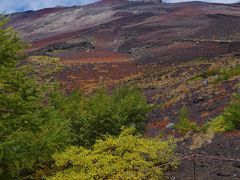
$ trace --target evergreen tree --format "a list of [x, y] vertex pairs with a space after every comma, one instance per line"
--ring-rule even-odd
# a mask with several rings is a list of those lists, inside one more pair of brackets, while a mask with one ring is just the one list
[[59, 97], [55, 97], [59, 101], [53, 102], [62, 109], [62, 114], [65, 118], [70, 120], [71, 124], [71, 131], [75, 136], [74, 140], [74, 144], [80, 146], [90, 147], [94, 144], [96, 140], [107, 134], [116, 135], [120, 133], [122, 125], [126, 127], [135, 126], [140, 132], [143, 128], [144, 122], [147, 118], [148, 114], [153, 108], [152, 106], [148, 104], [146, 99], [138, 89], [134, 88], [125, 87], [121, 87], [110, 94], [103, 90], [99, 90], [91, 95], [87, 97], [83, 96], [77, 92], [72, 94], [66, 98], [62, 99]]
[[23, 42], [12, 28], [5, 28], [7, 21], [7, 19], [2, 16], [0, 18], [0, 179], [17, 179], [22, 175], [29, 174], [38, 166], [51, 160], [51, 155], [65, 146], [69, 142], [70, 137], [68, 121], [61, 117], [58, 109], [50, 103], [49, 99], [52, 89], [50, 84], [41, 84], [31, 76], [29, 74], [24, 68], [16, 67], [19, 60], [23, 58], [24, 46]]

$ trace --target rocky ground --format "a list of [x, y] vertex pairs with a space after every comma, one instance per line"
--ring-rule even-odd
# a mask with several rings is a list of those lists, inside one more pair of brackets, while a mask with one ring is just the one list
[[[184, 157], [190, 154], [195, 153], [203, 155], [202, 157], [196, 157], [195, 162], [195, 179], [200, 180], [204, 180], [208, 179], [215, 180], [236, 180], [240, 179], [240, 144], [239, 135], [229, 135], [226, 134], [222, 135], [216, 135], [212, 142], [204, 145], [200, 149], [191, 150], [189, 149], [190, 143], [187, 141], [182, 142], [179, 146], [178, 150], [182, 157]], [[173, 172], [172, 179], [180, 180], [184, 179], [185, 180], [192, 180], [194, 176], [194, 169], [193, 158], [190, 158], [183, 160], [176, 172]], [[228, 159], [238, 159], [238, 161], [232, 161]], [[219, 159], [215, 158], [218, 157]]]
[[[12, 14], [10, 24], [19, 30], [25, 39], [32, 43], [31, 51], [35, 51], [39, 50], [48, 52], [50, 46], [60, 43], [54, 50], [61, 51], [60, 55], [64, 54], [64, 50], [72, 57], [81, 57], [81, 53], [92, 48], [106, 52], [107, 57], [109, 52], [113, 52], [127, 54], [139, 62], [149, 63], [154, 62], [166, 64], [174, 63], [182, 61], [188, 61], [200, 57], [213, 57], [236, 51], [239, 47], [239, 42], [240, 16], [239, 5], [230, 5], [199, 3], [182, 3], [172, 4], [131, 1], [120, 0], [118, 1], [113, 0], [111, 1], [102, 1], [89, 5], [78, 7], [63, 8], [61, 7], [21, 13]], [[65, 55], [64, 58], [69, 59]]]
[[[109, 90], [121, 85], [136, 85], [142, 88], [150, 103], [161, 105], [152, 112], [146, 124], [146, 136], [157, 138], [166, 131], [166, 125], [178, 122], [181, 107], [187, 107], [190, 113], [190, 119], [200, 126], [214, 117], [222, 113], [225, 107], [229, 104], [231, 95], [235, 92], [239, 91], [240, 71], [240, 8], [238, 4], [229, 5], [200, 3], [201, 2], [171, 4], [147, 2], [131, 2], [123, 0], [113, 1], [105, 0], [81, 7], [76, 6], [67, 8], [61, 7], [12, 14], [9, 24], [15, 27], [26, 40], [32, 44], [28, 51], [29, 55], [41, 55], [59, 57], [64, 68], [57, 76], [67, 90], [78, 88], [84, 90], [87, 94], [102, 86], [106, 86]], [[218, 157], [239, 158], [240, 152], [239, 131], [231, 134], [217, 135], [210, 141], [202, 146], [191, 150], [194, 140], [187, 139], [179, 142], [178, 151], [181, 157], [195, 153]], [[211, 179], [215, 180], [224, 179], [240, 179], [240, 170], [238, 162], [226, 161], [201, 157], [197, 157], [196, 166], [196, 175], [199, 180]], [[184, 159], [177, 171], [169, 175], [172, 179], [193, 179], [193, 163], [191, 159]]]

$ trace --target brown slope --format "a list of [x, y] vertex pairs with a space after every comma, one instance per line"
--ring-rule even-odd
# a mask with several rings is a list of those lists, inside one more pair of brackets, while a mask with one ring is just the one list
[[[240, 5], [230, 5], [199, 3], [188, 3], [170, 4], [135, 2], [119, 1], [101, 1], [87, 6], [66, 8], [59, 8], [50, 10], [43, 10], [14, 15], [10, 24], [22, 32], [24, 37], [34, 45], [29, 50], [32, 54], [58, 56], [62, 58], [62, 62], [71, 66], [60, 75], [60, 79], [69, 87], [74, 83], [83, 89], [90, 91], [102, 84], [112, 87], [122, 83], [137, 83], [143, 87], [149, 100], [155, 103], [167, 103], [166, 107], [152, 114], [153, 126], [165, 117], [176, 123], [178, 110], [185, 104], [189, 104], [194, 118], [199, 124], [219, 114], [229, 102], [229, 97], [236, 89], [237, 80], [209, 89], [201, 83], [192, 88], [187, 82], [188, 78], [209, 68], [211, 62], [205, 62], [192, 66], [190, 61], [200, 58], [210, 58], [231, 53], [239, 52], [240, 42]], [[200, 95], [206, 94], [205, 101], [199, 103], [191, 103]], [[177, 73], [168, 73], [170, 81], [161, 78], [166, 69]], [[233, 59], [226, 56], [224, 65]], [[38, 18], [34, 15], [40, 12], [46, 13]], [[186, 68], [181, 67], [187, 62]], [[154, 134], [150, 129], [150, 134]], [[25, 24], [26, 20], [30, 23]]]
[[48, 45], [84, 37], [95, 39], [97, 49], [123, 52], [130, 54], [136, 59], [146, 62], [157, 62], [168, 63], [189, 60], [199, 57], [212, 57], [235, 51], [238, 46], [239, 37], [240, 15], [240, 7], [236, 5], [229, 5], [197, 3], [163, 4], [137, 2], [117, 1], [102, 1], [87, 6], [67, 8], [46, 9], [34, 12], [29, 12], [21, 14], [13, 15], [12, 19], [10, 24], [20, 31], [21, 31], [24, 38], [33, 44], [32, 50], [48, 46]]

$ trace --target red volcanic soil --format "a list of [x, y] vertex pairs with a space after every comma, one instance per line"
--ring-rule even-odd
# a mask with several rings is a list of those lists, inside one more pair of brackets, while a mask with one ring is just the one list
[[[40, 18], [42, 24], [47, 21], [47, 27], [35, 28], [36, 24], [29, 20], [29, 24], [21, 24], [21, 31], [26, 33], [30, 26], [33, 30], [34, 34], [38, 35], [36, 39], [26, 36], [32, 43], [32, 47], [28, 50], [31, 53], [43, 48], [56, 45], [59, 43], [66, 43], [70, 47], [61, 49], [53, 49], [61, 52], [62, 63], [70, 66], [63, 73], [60, 77], [68, 86], [72, 86], [70, 82], [74, 82], [76, 86], [88, 91], [106, 83], [107, 86], [111, 86], [126, 82], [134, 77], [139, 78], [149, 71], [154, 70], [160, 72], [166, 67], [181, 64], [184, 62], [190, 62], [196, 59], [207, 59], [216, 57], [239, 51], [240, 43], [240, 6], [234, 5], [229, 5], [197, 3], [163, 4], [136, 2], [118, 1], [112, 4], [111, 1], [102, 1], [87, 6], [70, 8], [69, 9], [51, 13], [51, 16], [45, 15]], [[235, 89], [230, 87], [219, 99], [219, 95], [211, 95], [210, 98], [206, 97], [206, 101], [210, 106], [217, 102], [224, 105], [208, 109], [198, 104], [192, 104], [190, 99], [186, 98], [172, 106], [157, 112], [150, 117], [153, 119], [163, 119], [169, 116], [173, 121], [177, 121], [176, 113], [185, 101], [192, 105], [192, 112], [196, 114], [196, 121], [200, 123], [207, 117], [212, 117], [219, 114], [229, 101], [229, 96]], [[160, 94], [160, 97], [170, 101], [172, 100], [165, 98], [171, 90], [177, 88], [176, 84], [169, 87], [166, 85], [159, 90], [150, 89], [145, 89], [145, 93], [149, 99], [153, 99], [154, 94]], [[79, 41], [94, 42], [92, 48], [79, 47], [70, 43]], [[48, 49], [40, 51], [45, 55], [57, 56], [58, 55], [49, 53]], [[209, 66], [203, 66], [193, 72], [203, 71]], [[179, 72], [184, 73], [188, 70], [183, 69]], [[65, 19], [66, 23], [62, 23], [61, 18]], [[199, 94], [193, 93], [195, 99]], [[163, 103], [156, 99], [155, 103]], [[218, 89], [224, 89], [227, 87], [221, 87]], [[48, 31], [51, 32], [49, 37]], [[14, 16], [12, 22], [14, 24]], [[152, 77], [149, 77], [153, 82]], [[55, 28], [53, 31], [51, 27]], [[165, 97], [161, 96], [163, 93]]]
[[142, 75], [142, 72], [140, 68], [136, 63], [130, 62], [108, 62], [102, 61], [101, 63], [97, 62], [97, 63], [86, 63], [75, 64], [77, 63], [72, 64], [70, 63], [71, 67], [67, 68], [60, 74], [59, 78], [66, 88], [66, 89], [70, 90], [74, 88], [80, 88], [80, 89], [85, 91], [86, 92], [91, 92], [97, 88], [102, 87], [112, 88], [128, 80], [129, 79], [138, 77]]
[[129, 61], [132, 59], [129, 56], [129, 55], [119, 53], [115, 53], [110, 51], [98, 50], [91, 50], [88, 52], [81, 52], [72, 54], [62, 58], [62, 63], [67, 64], [72, 64], [91, 63], [104, 63], [106, 62], [113, 63], [120, 62], [118, 63]]
[[29, 21], [29, 16], [33, 22], [35, 20], [37, 19], [44, 18], [44, 16], [49, 15], [53, 13], [60, 12], [69, 8], [64, 7], [56, 7], [54, 8], [48, 8], [42, 9], [35, 11], [29, 11], [22, 13], [17, 13], [11, 14], [11, 20], [9, 24], [9, 25], [13, 26], [17, 28], [22, 26], [22, 23], [25, 23], [25, 20]]
[[[240, 39], [239, 31], [240, 27], [240, 6], [234, 5], [211, 4], [201, 3], [183, 3], [175, 4], [153, 3], [136, 2], [104, 0], [86, 6], [67, 8], [56, 8], [41, 10], [34, 12], [13, 15], [10, 24], [20, 31], [26, 39], [30, 41], [32, 46], [28, 51], [34, 51], [57, 43], [71, 41], [81, 38], [90, 38], [95, 40], [96, 44], [95, 51], [105, 51], [120, 52], [129, 55], [139, 62], [146, 63], [154, 63], [169, 64], [192, 60], [196, 58], [205, 57], [209, 58], [218, 56], [224, 54], [234, 52], [239, 49]], [[72, 57], [77, 60], [81, 58], [82, 53], [78, 53], [79, 57], [76, 54]], [[38, 16], [37, 20], [34, 18]]]

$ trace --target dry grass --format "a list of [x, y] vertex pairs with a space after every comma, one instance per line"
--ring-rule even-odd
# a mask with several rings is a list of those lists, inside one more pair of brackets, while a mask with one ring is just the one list
[[192, 145], [190, 147], [191, 150], [199, 148], [203, 147], [201, 146], [207, 143], [211, 143], [211, 141], [214, 137], [214, 135], [215, 135], [213, 131], [207, 131], [206, 133], [202, 133], [194, 134], [192, 138]]

